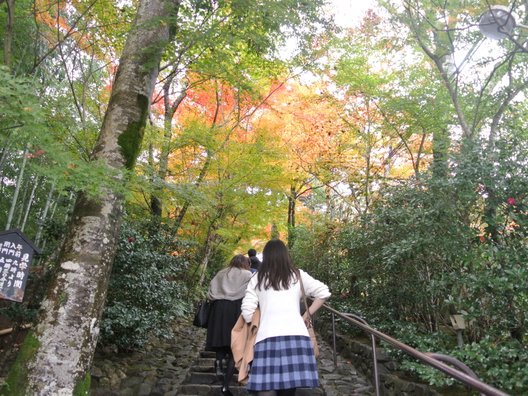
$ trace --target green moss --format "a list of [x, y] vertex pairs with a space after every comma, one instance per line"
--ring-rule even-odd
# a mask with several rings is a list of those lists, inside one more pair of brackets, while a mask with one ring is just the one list
[[25, 338], [23, 343], [19, 351], [16, 359], [8, 374], [5, 385], [0, 390], [0, 395], [4, 396], [24, 396], [27, 385], [27, 362], [33, 357], [40, 346], [39, 341], [31, 331]]
[[75, 387], [73, 392], [73, 396], [85, 396], [89, 395], [90, 388], [91, 384], [91, 378], [90, 373], [87, 373], [82, 379], [81, 381], [77, 383]]
[[125, 165], [127, 169], [133, 169], [136, 160], [139, 154], [148, 112], [149, 103], [148, 98], [143, 95], [137, 95], [137, 100], [141, 113], [139, 121], [130, 123], [128, 127], [118, 138], [118, 143], [121, 148], [122, 153], [125, 159]]
[[59, 296], [59, 302], [61, 305], [65, 305], [66, 301], [67, 303], [68, 297], [68, 296], [66, 292], [62, 292]]

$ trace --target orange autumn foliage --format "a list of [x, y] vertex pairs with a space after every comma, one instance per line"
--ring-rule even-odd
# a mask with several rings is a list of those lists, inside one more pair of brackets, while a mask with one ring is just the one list
[[36, 21], [50, 28], [41, 32], [52, 47], [65, 37], [69, 36], [78, 42], [81, 48], [88, 46], [85, 35], [87, 33], [82, 33], [71, 25], [63, 15], [67, 10], [69, 4], [66, 2], [58, 2], [46, 0], [35, 0], [35, 6], [34, 10]]
[[112, 43], [107, 34], [116, 30], [117, 25], [123, 21], [115, 21], [114, 12], [109, 13], [111, 4], [105, 5], [92, 1], [86, 2], [81, 0], [65, 1], [35, 0], [33, 11], [36, 22], [48, 29], [41, 29], [39, 33], [48, 43], [49, 48], [53, 48], [67, 39], [75, 41], [76, 47], [81, 51], [89, 52], [99, 60], [107, 60], [110, 54], [113, 54]]
[[259, 127], [269, 130], [274, 137], [289, 154], [292, 170], [310, 172], [315, 174], [324, 168], [328, 169], [345, 160], [340, 149], [342, 135], [346, 128], [339, 115], [338, 110], [327, 97], [317, 93], [313, 87], [306, 87], [292, 82], [284, 86], [271, 98], [268, 108], [263, 113], [258, 121]]

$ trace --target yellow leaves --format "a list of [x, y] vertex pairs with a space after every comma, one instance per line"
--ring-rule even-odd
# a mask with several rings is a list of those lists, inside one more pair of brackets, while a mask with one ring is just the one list
[[319, 93], [317, 85], [309, 87], [294, 83], [289, 83], [270, 100], [270, 108], [258, 119], [258, 126], [269, 131], [276, 139], [278, 144], [291, 162], [289, 169], [313, 169], [319, 163], [330, 163], [332, 157], [336, 156], [336, 144], [343, 126], [338, 116], [337, 110], [330, 101]]

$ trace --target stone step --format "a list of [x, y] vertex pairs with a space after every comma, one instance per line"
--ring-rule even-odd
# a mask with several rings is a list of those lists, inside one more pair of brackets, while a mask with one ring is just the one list
[[297, 396], [324, 396], [325, 394], [324, 390], [321, 388], [297, 388], [296, 395]]
[[[177, 395], [186, 396], [216, 396], [221, 395], [221, 385], [190, 384], [182, 384], [179, 388]], [[234, 396], [245, 396], [249, 395], [245, 388], [246, 387], [235, 386], [231, 386], [230, 389]]]
[[198, 384], [205, 384], [210, 385], [215, 383], [216, 382], [220, 382], [215, 374], [216, 373], [209, 372], [211, 373], [205, 372], [199, 372], [191, 371], [188, 376], [186, 380], [187, 383]]
[[[221, 382], [215, 375], [214, 370], [215, 353], [203, 350], [206, 337], [205, 329], [194, 328], [190, 323], [181, 323], [177, 337], [168, 341], [159, 342], [143, 351], [126, 355], [110, 353], [99, 355], [92, 369], [92, 396], [139, 396], [143, 395], [160, 396], [204, 396], [213, 395], [220, 396]], [[349, 395], [360, 396], [373, 396], [375, 392], [370, 384], [371, 380], [360, 373], [352, 363], [350, 358], [337, 355], [337, 367], [335, 366], [332, 347], [320, 339], [321, 356], [318, 360], [319, 376], [321, 384], [324, 388], [312, 390], [304, 389], [298, 391], [296, 396], [308, 396], [312, 395], [337, 396]], [[236, 373], [230, 386], [235, 396], [244, 396], [248, 394], [245, 388], [236, 384]], [[191, 384], [192, 380], [206, 380], [207, 384]]]
[[[182, 396], [216, 396], [221, 395], [221, 385], [189, 384], [184, 384], [179, 387], [179, 391], [175, 394]], [[296, 392], [296, 396], [323, 396], [325, 395], [324, 391], [320, 388], [310, 389], [312, 388], [298, 388]], [[230, 390], [234, 396], [248, 396], [249, 394], [245, 387], [237, 386], [230, 386]]]
[[215, 359], [213, 358], [200, 358], [193, 362], [193, 363], [190, 370], [197, 371], [205, 372], [209, 371], [213, 372], [214, 371], [214, 367]]
[[[179, 388], [177, 395], [188, 396], [194, 395], [197, 396], [206, 396], [221, 395], [221, 382], [216, 375], [214, 370], [215, 352], [201, 350], [199, 356], [193, 363], [190, 368], [185, 379]], [[249, 395], [244, 386], [240, 386], [236, 380], [237, 374], [236, 372], [230, 383], [230, 389], [234, 396], [244, 396]], [[296, 396], [326, 395], [322, 388], [298, 388], [296, 392]]]
[[[206, 372], [190, 371], [187, 376], [185, 382], [186, 383], [199, 384], [212, 385], [216, 384], [220, 384], [222, 382], [218, 378], [214, 372]], [[237, 383], [233, 380], [238, 377], [235, 374], [231, 383]]]

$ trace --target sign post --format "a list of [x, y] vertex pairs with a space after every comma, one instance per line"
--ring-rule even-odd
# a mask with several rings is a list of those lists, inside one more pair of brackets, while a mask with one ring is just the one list
[[11, 230], [0, 232], [0, 298], [18, 302], [22, 302], [29, 273], [29, 269], [34, 253], [40, 253], [40, 250], [34, 246], [32, 242], [18, 229]]

